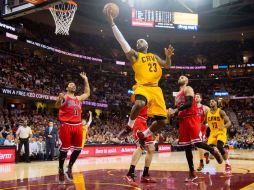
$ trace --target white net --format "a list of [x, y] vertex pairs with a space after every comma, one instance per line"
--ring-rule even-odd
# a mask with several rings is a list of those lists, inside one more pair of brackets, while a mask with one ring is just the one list
[[67, 3], [63, 3], [55, 5], [54, 6], [49, 8], [50, 11], [54, 19], [56, 27], [55, 30], [55, 34], [68, 35], [69, 35], [69, 30], [74, 17], [75, 13], [77, 9], [77, 5], [76, 3], [72, 1], [68, 1]]

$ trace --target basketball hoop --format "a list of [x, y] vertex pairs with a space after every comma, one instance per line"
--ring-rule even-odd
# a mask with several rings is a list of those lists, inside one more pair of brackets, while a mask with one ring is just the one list
[[69, 29], [73, 20], [75, 13], [77, 9], [77, 4], [73, 1], [68, 1], [65, 3], [63, 3], [55, 5], [49, 8], [50, 11], [54, 19], [56, 27], [55, 32], [55, 34], [68, 35], [69, 35]]

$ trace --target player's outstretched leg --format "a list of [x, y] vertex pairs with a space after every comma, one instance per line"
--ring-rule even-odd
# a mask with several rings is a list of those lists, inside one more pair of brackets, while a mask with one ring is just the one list
[[70, 181], [73, 181], [73, 177], [72, 170], [73, 165], [78, 157], [81, 151], [82, 150], [74, 150], [71, 155], [67, 171], [65, 173], [66, 178]]
[[210, 152], [215, 158], [220, 165], [223, 161], [223, 160], [218, 150], [216, 149], [218, 148], [214, 148], [210, 146], [203, 142], [197, 142], [199, 143], [195, 143], [196, 147], [201, 148]]
[[228, 150], [224, 148], [224, 143], [222, 141], [218, 140], [217, 143], [217, 147], [220, 152], [222, 156], [224, 161], [225, 161], [225, 174], [231, 174], [231, 166], [229, 162], [229, 155]]
[[126, 176], [123, 177], [124, 181], [128, 184], [135, 187], [138, 187], [138, 185], [135, 181], [135, 170], [136, 164], [137, 164], [139, 160], [142, 155], [143, 150], [138, 146], [138, 147], [134, 153], [133, 154], [130, 167], [128, 172]]
[[64, 175], [64, 168], [63, 168], [65, 160], [67, 156], [67, 152], [63, 151], [60, 150], [59, 159], [59, 183], [62, 184], [65, 182]]
[[143, 172], [143, 174], [141, 178], [141, 183], [156, 183], [156, 181], [150, 176], [149, 172], [149, 168], [151, 164], [155, 149], [154, 144], [148, 144], [147, 147], [147, 152], [145, 160], [145, 166]]
[[185, 148], [185, 152], [189, 168], [189, 177], [185, 179], [185, 182], [192, 182], [197, 179], [197, 175], [196, 177], [194, 170], [193, 158], [192, 149], [192, 145], [189, 145], [184, 147]]

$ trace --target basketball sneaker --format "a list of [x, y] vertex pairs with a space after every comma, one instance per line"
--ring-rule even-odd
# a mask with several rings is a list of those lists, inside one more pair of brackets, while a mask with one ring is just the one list
[[206, 162], [206, 164], [209, 164], [210, 160], [209, 159], [209, 152], [206, 152], [204, 155]]
[[65, 173], [66, 178], [70, 181], [74, 181], [73, 180], [72, 168], [70, 168], [68, 167], [67, 171]]
[[227, 164], [225, 164], [225, 174], [231, 174], [232, 172], [231, 165]]
[[156, 180], [155, 180], [149, 175], [147, 176], [142, 176], [141, 179], [141, 183], [157, 183]]
[[185, 182], [192, 182], [196, 180], [197, 178], [198, 180], [198, 178], [195, 173], [194, 170], [193, 172], [189, 172], [189, 177], [185, 179]]
[[202, 162], [200, 162], [199, 167], [198, 166], [197, 171], [202, 171], [204, 167], [204, 163]]
[[59, 167], [59, 176], [58, 174], [59, 180], [59, 184], [64, 184], [65, 180], [64, 176], [64, 172], [62, 168], [61, 170]]
[[222, 157], [217, 148], [214, 148], [214, 150], [213, 155], [219, 164], [221, 164], [223, 161]]
[[134, 187], [138, 187], [138, 184], [135, 182], [134, 175], [132, 176], [124, 176], [123, 179], [126, 183]]

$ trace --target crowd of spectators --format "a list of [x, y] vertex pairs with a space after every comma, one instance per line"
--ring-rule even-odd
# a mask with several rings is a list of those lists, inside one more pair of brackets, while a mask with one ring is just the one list
[[[59, 60], [58, 55], [52, 54], [47, 56], [37, 55], [31, 50], [17, 51], [3, 48], [0, 53], [0, 88], [7, 88], [20, 89], [33, 92], [57, 96], [61, 92], [65, 90], [66, 84], [70, 81], [77, 83], [77, 95], [83, 91], [83, 83], [79, 75], [80, 71], [85, 71], [89, 78], [91, 89], [91, 95], [88, 99], [97, 102], [106, 103], [110, 106], [107, 111], [103, 111], [100, 115], [93, 113], [93, 121], [87, 133], [87, 144], [93, 144], [97, 143], [104, 144], [115, 143], [117, 135], [126, 123], [129, 112], [131, 108], [130, 97], [128, 93], [134, 83], [133, 73], [127, 72], [128, 73], [121, 72], [112, 66], [112, 70], [103, 71], [102, 66], [75, 61], [73, 62]], [[35, 109], [28, 110], [20, 108], [15, 108], [0, 107], [0, 145], [18, 145], [18, 140], [15, 135], [19, 126], [19, 122], [23, 120], [27, 120], [33, 132], [33, 137], [30, 141], [30, 156], [39, 159], [45, 159], [45, 129], [48, 125], [49, 120], [53, 120], [57, 129], [59, 126], [55, 113], [46, 109], [42, 112]], [[254, 47], [247, 40], [246, 45], [236, 41], [229, 42], [219, 42], [196, 44], [173, 44], [176, 50], [173, 62], [174, 65], [203, 65], [210, 66], [213, 64], [242, 64], [241, 50], [249, 50]], [[230, 95], [241, 96], [253, 96], [254, 92], [253, 86], [254, 78], [250, 77], [233, 78], [222, 72], [223, 78], [209, 78], [205, 70], [203, 73], [193, 74], [188, 73], [190, 80], [190, 84], [195, 90], [203, 95], [203, 103], [207, 104], [210, 97], [212, 97], [216, 91], [227, 91]], [[239, 126], [234, 126], [230, 131], [230, 138], [228, 143], [237, 148], [252, 148], [253, 143], [254, 109], [253, 102], [248, 102], [244, 100], [234, 100], [228, 104], [236, 115], [239, 122]], [[80, 47], [80, 41], [69, 39], [77, 43], [73, 49], [78, 49], [85, 54], [100, 57], [105, 56], [111, 59], [122, 58], [123, 55], [114, 39], [88, 35], [82, 38], [82, 45], [87, 48]], [[165, 73], [160, 83], [164, 93], [167, 107], [173, 106], [174, 98], [172, 93], [178, 91], [177, 79], [183, 72], [171, 73]], [[177, 151], [178, 135], [177, 127], [167, 126], [167, 127], [155, 136], [156, 142], [164, 142], [171, 143]], [[49, 35], [34, 34], [34, 38], [44, 43], [51, 44], [56, 44], [62, 47], [71, 47], [68, 40], [63, 42], [55, 38], [51, 39]], [[157, 50], [165, 45], [158, 42], [151, 42], [152, 50]], [[130, 136], [121, 140], [121, 143], [134, 143], [133, 138]], [[136, 42], [132, 41], [129, 43], [133, 44]]]

